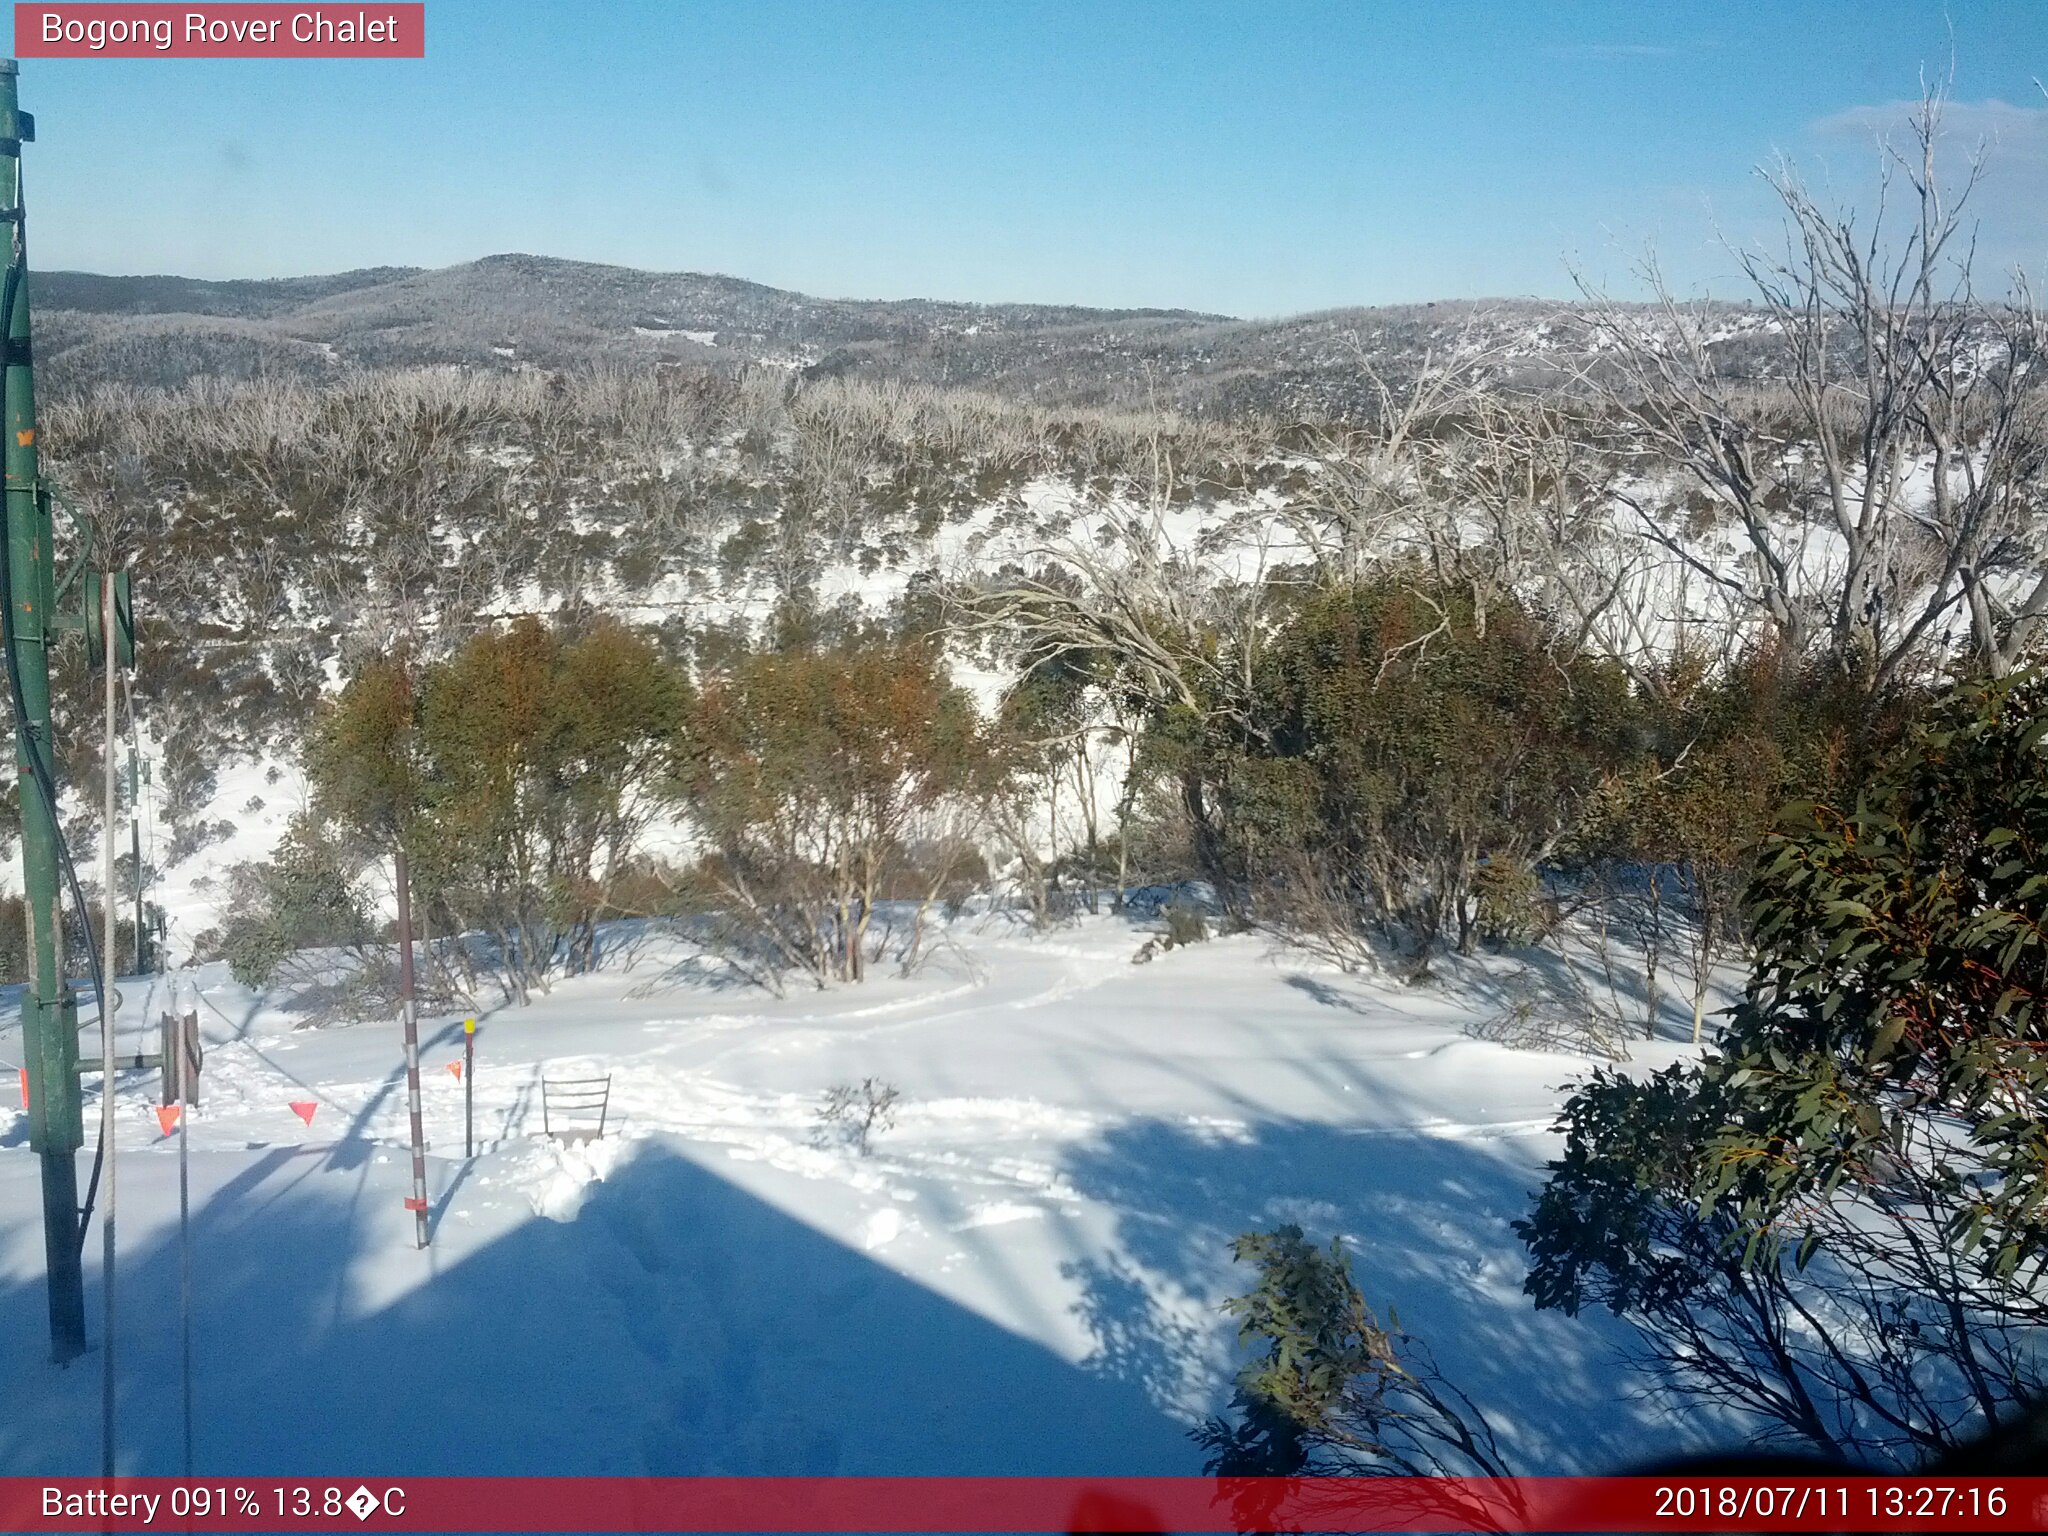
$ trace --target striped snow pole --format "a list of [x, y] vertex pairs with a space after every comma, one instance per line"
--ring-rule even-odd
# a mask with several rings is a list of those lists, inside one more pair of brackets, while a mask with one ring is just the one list
[[422, 1102], [408, 864], [402, 847], [395, 854], [400, 962], [401, 1018], [405, 1044], [412, 1161], [412, 1196], [404, 1203], [416, 1216], [417, 1247], [426, 1249], [429, 1237]]

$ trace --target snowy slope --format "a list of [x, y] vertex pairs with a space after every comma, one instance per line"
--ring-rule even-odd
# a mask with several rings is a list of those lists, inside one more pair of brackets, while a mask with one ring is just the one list
[[[620, 930], [606, 970], [482, 1021], [476, 1083], [481, 1154], [462, 1158], [459, 1020], [423, 1024], [434, 1245], [412, 1247], [400, 1038], [388, 1020], [310, 1032], [210, 967], [193, 973], [209, 1043], [204, 1104], [191, 1121], [199, 1466], [201, 1473], [1173, 1473], [1199, 1469], [1186, 1425], [1226, 1401], [1235, 1345], [1218, 1303], [1244, 1283], [1227, 1256], [1233, 1234], [1288, 1219], [1356, 1242], [1360, 1277], [1497, 1419], [1529, 1471], [1611, 1468], [1695, 1437], [1633, 1401], [1603, 1323], [1535, 1314], [1520, 1293], [1520, 1248], [1510, 1231], [1556, 1142], [1546, 1126], [1581, 1059], [1515, 1051], [1463, 1035], [1473, 996], [1368, 985], [1241, 937], [1129, 964], [1139, 931], [1106, 916], [1039, 938], [988, 917], [962, 920], [946, 958], [917, 977], [780, 999], [684, 980], [671, 940]], [[138, 1473], [177, 1470], [176, 1157], [151, 1112], [153, 1081], [132, 1077], [120, 1111], [122, 1467]], [[0, 1421], [0, 1473], [88, 1472], [98, 1466], [98, 1356], [61, 1371], [46, 1364], [37, 1178], [20, 1117], [0, 1110], [0, 1365], [40, 1411]], [[612, 1073], [614, 1135], [571, 1152], [540, 1139], [539, 1071], [574, 1062]], [[815, 1111], [825, 1088], [875, 1074], [902, 1090], [902, 1110], [868, 1157], [822, 1139]], [[164, 984], [132, 982], [123, 1015], [154, 1016]], [[99, 1316], [97, 1228], [87, 1248], [94, 1337]], [[0, 1061], [19, 1061], [18, 1025], [0, 1031]], [[317, 1102], [310, 1128], [286, 1106]], [[1643, 1046], [1652, 1063], [1684, 1048]]]

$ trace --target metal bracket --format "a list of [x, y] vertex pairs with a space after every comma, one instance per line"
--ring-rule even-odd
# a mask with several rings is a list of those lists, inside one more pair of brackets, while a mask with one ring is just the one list
[[[41, 1063], [45, 1074], [38, 1081], [60, 1083], [77, 1071], [78, 1014], [75, 990], [67, 984], [58, 997], [38, 1005], [32, 995], [24, 995], [24, 1043]], [[37, 1092], [28, 1106], [30, 1148], [43, 1153], [76, 1151], [83, 1143], [82, 1100], [78, 1092], [63, 1093], [53, 1089], [46, 1104], [44, 1094]]]
[[47, 596], [47, 624], [56, 629], [82, 629], [86, 628], [85, 615], [77, 610], [66, 610], [64, 603], [81, 576], [90, 568], [94, 545], [92, 522], [81, 515], [68, 497], [58, 496], [46, 481], [36, 485], [36, 493], [42, 513], [48, 520], [53, 500], [60, 500], [72, 519], [80, 541], [78, 554], [62, 578]]
[[[63, 505], [79, 537], [79, 551], [47, 599], [47, 624], [51, 629], [83, 632], [87, 640], [89, 665], [96, 668], [104, 663], [106, 647], [102, 621], [102, 573], [92, 568], [96, 543], [91, 520], [83, 515], [69, 497], [45, 482], [39, 482], [35, 491], [46, 517], [53, 502]], [[135, 663], [135, 639], [130, 572], [124, 569], [113, 573], [116, 634], [114, 652], [117, 664], [128, 668]], [[67, 605], [75, 587], [81, 589], [76, 605]]]

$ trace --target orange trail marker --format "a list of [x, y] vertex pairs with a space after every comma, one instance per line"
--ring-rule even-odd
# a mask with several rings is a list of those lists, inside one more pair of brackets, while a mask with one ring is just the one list
[[163, 1135], [169, 1136], [180, 1118], [181, 1105], [173, 1105], [157, 1107], [155, 1112]]
[[312, 1122], [318, 1106], [316, 1101], [292, 1101], [288, 1106], [309, 1128]]
[[29, 1078], [27, 1069], [24, 1067], [19, 1069], [20, 1075], [20, 1091], [23, 1110], [29, 1109]]
[[455, 1061], [447, 1064], [447, 1068], [459, 1082], [462, 1076], [463, 1064], [459, 1061]]

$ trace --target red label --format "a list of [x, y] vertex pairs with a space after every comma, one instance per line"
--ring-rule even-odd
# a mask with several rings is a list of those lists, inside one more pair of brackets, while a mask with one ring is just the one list
[[115, 1479], [0, 1477], [0, 1529], [30, 1533], [338, 1531], [405, 1532], [900, 1532], [1350, 1532], [1699, 1532], [2040, 1531], [2048, 1521], [2048, 1477], [1880, 1477], [1850, 1472], [1763, 1477], [1686, 1474], [1608, 1478], [1089, 1478], [917, 1477], [485, 1478], [386, 1477], [367, 1470], [332, 1479], [250, 1478], [207, 1484], [152, 1476]]
[[14, 55], [29, 58], [424, 58], [424, 3], [351, 3], [284, 4], [266, 3], [190, 4], [68, 3], [15, 5]]

